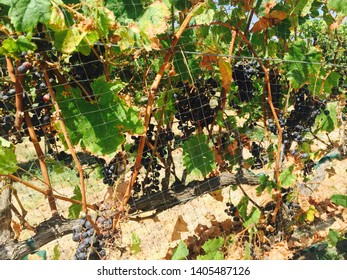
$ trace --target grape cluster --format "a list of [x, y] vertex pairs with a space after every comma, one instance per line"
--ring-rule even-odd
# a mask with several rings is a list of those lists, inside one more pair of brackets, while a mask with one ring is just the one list
[[[259, 71], [257, 67], [257, 63], [258, 62], [254, 61], [249, 62], [241, 61], [232, 66], [232, 77], [236, 84], [238, 88], [238, 101], [241, 102], [248, 102], [252, 100], [254, 96], [253, 77], [257, 76], [259, 73]], [[231, 101], [231, 106], [235, 105]]]
[[[28, 130], [27, 123], [23, 122], [21, 128], [15, 128], [14, 125], [15, 118], [14, 118], [16, 99], [16, 94], [22, 94], [23, 109], [28, 112], [38, 141], [41, 141], [41, 137], [44, 137], [48, 148], [48, 153], [53, 153], [52, 145], [56, 144], [56, 137], [57, 131], [52, 128], [51, 121], [52, 115], [51, 110], [52, 106], [49, 93], [42, 73], [34, 70], [33, 64], [27, 60], [39, 59], [40, 55], [38, 54], [24, 52], [21, 56], [24, 60], [21, 65], [17, 67], [17, 72], [24, 76], [25, 82], [24, 92], [16, 93], [16, 90], [10, 86], [4, 87], [0, 93], [0, 103], [1, 115], [0, 130], [2, 136], [8, 139], [10, 135], [16, 135], [16, 142], [23, 142], [22, 137], [29, 135]], [[49, 80], [51, 84], [55, 85], [55, 76], [49, 71]], [[32, 142], [32, 138], [28, 139]]]
[[73, 227], [73, 233], [72, 237], [73, 241], [78, 242], [79, 244], [74, 255], [74, 259], [79, 260], [98, 260], [105, 259], [106, 253], [105, 249], [103, 249], [106, 243], [111, 237], [110, 233], [112, 228], [112, 219], [108, 219], [102, 216], [99, 216], [96, 221], [96, 225], [100, 230], [100, 235], [97, 235], [95, 230], [92, 225], [86, 218], [82, 218], [77, 226]]
[[298, 203], [295, 202], [294, 197], [294, 189], [292, 188], [283, 188], [281, 189], [282, 199], [282, 204], [283, 202], [286, 206], [287, 210], [287, 215], [291, 216], [289, 217], [294, 217], [296, 212], [297, 212], [300, 207]]
[[[139, 194], [142, 190], [144, 195], [148, 195], [154, 192], [159, 191], [160, 187], [160, 170], [163, 168], [159, 162], [158, 157], [163, 158], [167, 158], [168, 154], [168, 147], [174, 139], [174, 134], [171, 128], [163, 128], [159, 129], [159, 127], [154, 125], [155, 124], [150, 123], [147, 130], [146, 135], [146, 142], [143, 151], [141, 160], [141, 164], [147, 171], [146, 177], [142, 179], [138, 178], [134, 185], [133, 189], [135, 194]], [[140, 139], [138, 136], [132, 136], [134, 143], [130, 150], [131, 153], [136, 152], [138, 148]], [[154, 155], [151, 147], [156, 147], [156, 152]]]
[[250, 151], [255, 160], [252, 166], [252, 168], [258, 169], [263, 167], [268, 161], [268, 160], [265, 149], [258, 144], [254, 142], [252, 142]]
[[311, 159], [309, 159], [305, 161], [304, 164], [303, 172], [304, 176], [306, 176], [310, 174], [312, 174], [313, 170], [314, 166], [315, 168], [315, 162]]
[[99, 158], [99, 162], [102, 166], [102, 175], [104, 176], [103, 183], [109, 185], [109, 186], [113, 186], [115, 182], [116, 182], [120, 175], [124, 174], [124, 173], [126, 169], [127, 161], [124, 153], [122, 152], [118, 152], [110, 162], [108, 165], [104, 160], [101, 163]]
[[179, 120], [178, 129], [182, 131], [183, 135], [187, 137], [193, 133], [198, 127], [202, 128], [206, 127], [212, 123], [215, 117], [217, 112], [220, 108], [220, 100], [218, 100], [218, 104], [213, 105], [211, 101], [214, 96], [216, 96], [216, 90], [219, 86], [217, 81], [212, 78], [205, 80], [201, 77], [199, 77], [194, 85], [190, 85], [187, 83], [180, 82], [177, 86], [179, 93], [174, 93], [175, 105], [177, 112], [175, 115], [176, 119]]
[[236, 206], [232, 203], [231, 202], [227, 202], [226, 204], [227, 208], [224, 210], [227, 215], [233, 218], [233, 221], [238, 222], [240, 219], [238, 215], [238, 211]]
[[[325, 114], [329, 114], [329, 110], [325, 110], [326, 106], [326, 100], [317, 100], [313, 98], [309, 91], [306, 85], [304, 87], [300, 88], [295, 97], [294, 109], [290, 113], [288, 117], [285, 117], [282, 113], [278, 117], [280, 126], [283, 128], [282, 141], [285, 145], [288, 150], [292, 142], [302, 143], [306, 140], [304, 137], [305, 133], [310, 131], [310, 128], [314, 125], [316, 117], [320, 114], [323, 109]], [[276, 125], [272, 119], [268, 119], [269, 127], [270, 131], [276, 135], [278, 133]]]
[[[93, 80], [103, 74], [103, 63], [98, 58], [94, 52], [87, 56], [77, 52], [71, 56], [70, 61], [71, 65], [67, 66], [70, 68], [70, 73], [74, 78], [77, 83], [73, 81], [70, 83], [75, 87], [83, 87], [82, 93], [85, 93], [84, 90], [87, 92], [90, 97], [94, 97], [93, 91], [91, 85], [90, 85]], [[103, 47], [100, 47], [100, 51], [101, 55], [104, 52]]]
[[[142, 155], [141, 164], [147, 169], [153, 161], [152, 156], [152, 151], [151, 147], [156, 147], [156, 150], [161, 158], [167, 157], [168, 153], [167, 149], [170, 144], [174, 139], [174, 134], [171, 128], [163, 128], [159, 130], [154, 124], [150, 123], [146, 132], [146, 143], [144, 147]], [[138, 136], [131, 136], [131, 139], [134, 140], [134, 145], [131, 147], [130, 152], [133, 153], [137, 151], [139, 145], [140, 139]]]

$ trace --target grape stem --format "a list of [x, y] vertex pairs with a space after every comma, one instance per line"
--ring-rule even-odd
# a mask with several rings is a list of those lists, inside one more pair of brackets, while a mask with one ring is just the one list
[[48, 75], [46, 67], [43, 67], [43, 72], [46, 84], [52, 100], [53, 105], [57, 114], [57, 119], [60, 125], [61, 130], [64, 136], [64, 137], [74, 161], [79, 175], [82, 200], [82, 210], [87, 216], [88, 217], [87, 213], [88, 213], [87, 203], [86, 196], [86, 191], [84, 179], [84, 174], [83, 168], [77, 156], [72, 144], [65, 125], [63, 118], [61, 114], [61, 111], [56, 99], [54, 90], [53, 90], [51, 82], [49, 80], [49, 75]]
[[[23, 90], [22, 85], [24, 82], [24, 75], [18, 73], [16, 76], [15, 72], [11, 59], [8, 57], [6, 57], [6, 62], [9, 75], [12, 82], [14, 83], [16, 92], [15, 101], [16, 110], [14, 126], [15, 127], [17, 131], [19, 131], [22, 125], [23, 117]], [[17, 61], [17, 66], [19, 66], [21, 62]], [[17, 137], [20, 136], [16, 134]]]
[[26, 215], [21, 215], [17, 208], [12, 204], [11, 207], [11, 209], [15, 214], [19, 220], [22, 225], [27, 229], [35, 232], [36, 230], [36, 228], [32, 226], [26, 221], [25, 216]]
[[53, 196], [52, 188], [48, 171], [47, 166], [45, 160], [45, 156], [38, 141], [37, 137], [28, 112], [26, 112], [28, 111], [24, 112], [24, 118], [28, 129], [29, 135], [34, 146], [35, 151], [39, 162], [43, 178], [47, 187], [46, 193], [51, 211], [53, 216], [58, 214], [58, 212], [54, 197]]

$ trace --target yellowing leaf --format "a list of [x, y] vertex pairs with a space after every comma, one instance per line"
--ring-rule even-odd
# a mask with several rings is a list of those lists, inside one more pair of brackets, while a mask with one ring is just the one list
[[156, 1], [147, 8], [144, 13], [141, 17], [138, 22], [140, 28], [146, 33], [149, 38], [152, 38], [159, 34], [165, 33], [169, 25], [168, 24], [168, 18], [169, 20], [171, 14], [168, 8], [165, 4], [158, 1]]
[[306, 220], [309, 222], [313, 222], [315, 217], [315, 214], [317, 211], [314, 206], [315, 205], [310, 205], [310, 207], [306, 214]]
[[51, 9], [51, 16], [49, 22], [50, 27], [58, 29], [64, 29], [65, 27], [65, 20], [64, 15], [62, 11], [57, 5], [53, 5]]
[[83, 38], [86, 34], [85, 32], [80, 33], [77, 27], [73, 27], [70, 29], [61, 31], [57, 31], [55, 35], [55, 44], [57, 49], [65, 53], [71, 53], [76, 50], [77, 46], [79, 45]]
[[232, 69], [230, 63], [222, 60], [219, 60], [219, 68], [222, 80], [222, 86], [225, 91], [225, 92], [229, 92], [232, 81]]

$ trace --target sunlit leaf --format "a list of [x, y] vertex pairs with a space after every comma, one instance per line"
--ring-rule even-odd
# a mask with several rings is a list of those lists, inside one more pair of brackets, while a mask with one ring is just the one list
[[71, 96], [61, 97], [60, 104], [61, 109], [65, 118], [65, 122], [72, 142], [75, 145], [79, 143], [85, 148], [94, 154], [103, 155], [110, 155], [116, 152], [120, 145], [125, 141], [124, 132], [139, 134], [143, 132], [143, 122], [139, 117], [139, 113], [135, 107], [130, 107], [120, 98], [116, 96], [117, 91], [123, 88], [125, 84], [119, 81], [112, 83], [107, 83], [103, 77], [101, 77], [90, 84], [96, 96], [100, 96], [99, 100], [94, 104], [86, 101], [80, 97], [80, 90], [70, 88]]
[[232, 68], [229, 62], [221, 60], [219, 60], [219, 70], [221, 75], [222, 81], [222, 86], [225, 91], [225, 92], [229, 92], [232, 81]]
[[135, 233], [137, 232], [132, 232], [131, 237], [131, 244], [130, 249], [132, 253], [132, 254], [136, 254], [140, 252], [141, 250], [141, 241], [137, 234]]
[[346, 1], [344, 0], [327, 0], [328, 7], [333, 10], [346, 16], [347, 16], [347, 8]]
[[261, 211], [258, 208], [254, 207], [253, 208], [251, 212], [251, 213], [247, 219], [243, 224], [244, 227], [246, 228], [250, 226], [258, 224], [261, 215]]
[[17, 160], [13, 145], [8, 142], [8, 141], [1, 137], [0, 138], [0, 174], [4, 174], [5, 175], [14, 173], [17, 169]]
[[39, 21], [44, 23], [50, 21], [51, 7], [51, 2], [47, 0], [12, 0], [10, 9], [8, 14], [11, 21], [17, 31], [21, 31], [26, 32], [32, 31]]
[[297, 176], [295, 175], [293, 171], [294, 171], [294, 165], [292, 165], [284, 169], [281, 173], [279, 177], [280, 183], [281, 181], [281, 186], [290, 186], [294, 184], [296, 180]]
[[186, 244], [181, 240], [177, 247], [174, 251], [174, 252], [171, 259], [174, 260], [184, 260], [189, 254], [189, 252]]

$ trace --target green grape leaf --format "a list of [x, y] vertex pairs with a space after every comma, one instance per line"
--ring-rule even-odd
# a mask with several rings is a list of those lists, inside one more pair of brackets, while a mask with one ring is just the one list
[[327, 0], [328, 8], [333, 10], [346, 16], [347, 16], [347, 8], [346, 1], [344, 0]]
[[51, 0], [12, 0], [10, 9], [8, 15], [12, 23], [17, 31], [24, 32], [30, 32], [36, 27], [38, 22], [46, 23], [50, 20], [51, 10]]
[[218, 238], [211, 239], [206, 241], [202, 247], [204, 250], [206, 254], [198, 256], [197, 259], [200, 260], [224, 260], [224, 256], [223, 254], [220, 250], [224, 244], [224, 238], [222, 237], [216, 237]]
[[329, 231], [329, 237], [330, 241], [334, 247], [336, 244], [339, 240], [339, 233], [336, 231], [330, 228]]
[[246, 196], [244, 196], [240, 201], [237, 206], [237, 209], [240, 216], [245, 220], [246, 220], [247, 216], [247, 209], [249, 201], [249, 198]]
[[59, 245], [58, 244], [54, 246], [53, 251], [53, 255], [52, 259], [55, 260], [59, 260], [61, 255], [59, 248]]
[[320, 63], [322, 58], [322, 54], [316, 49], [312, 47], [308, 49], [305, 42], [302, 40], [298, 40], [289, 47], [288, 54], [285, 55], [284, 59], [287, 61], [284, 66], [287, 72], [286, 75], [291, 84], [294, 89], [298, 89], [310, 80], [310, 77], [314, 76], [315, 77], [319, 74], [321, 66]]
[[297, 177], [296, 176], [293, 172], [294, 168], [294, 165], [292, 165], [284, 169], [281, 173], [279, 177], [280, 183], [281, 181], [281, 186], [290, 186], [294, 184], [296, 180]]
[[131, 244], [130, 249], [132, 254], [136, 254], [140, 252], [141, 250], [141, 241], [137, 234], [135, 233], [137, 232], [132, 232], [131, 237]]
[[204, 9], [203, 12], [194, 17], [196, 24], [202, 25], [206, 25], [210, 24], [213, 20], [215, 14], [215, 10], [213, 9]]
[[202, 247], [206, 253], [212, 252], [216, 252], [217, 251], [223, 246], [224, 242], [224, 238], [222, 237], [217, 237], [213, 239], [211, 239], [206, 241]]
[[201, 255], [197, 256], [197, 260], [224, 260], [224, 255], [223, 253], [219, 251], [214, 251], [216, 252], [208, 252], [207, 254], [203, 255]]
[[337, 125], [337, 118], [338, 120], [337, 113], [337, 102], [329, 102], [327, 105], [326, 110], [322, 111], [316, 118], [315, 122], [315, 126], [316, 126], [318, 131], [325, 131], [329, 133], [333, 131]]
[[174, 252], [171, 259], [174, 260], [183, 260], [189, 255], [189, 251], [186, 244], [181, 240], [180, 241], [180, 242], [174, 251]]
[[7, 6], [11, 6], [12, 2], [11, 0], [0, 0], [0, 4], [2, 4]]
[[183, 150], [183, 163], [188, 173], [191, 173], [198, 176], [205, 176], [216, 168], [213, 151], [212, 151], [207, 143], [207, 136], [203, 134], [200, 134], [189, 137], [189, 139], [184, 142], [182, 146]]
[[72, 143], [75, 145], [79, 144], [92, 153], [99, 155], [111, 155], [116, 152], [125, 139], [123, 133], [127, 132], [131, 133], [140, 134], [143, 132], [143, 122], [139, 117], [139, 113], [135, 107], [130, 107], [120, 98], [115, 95], [126, 85], [120, 81], [116, 81], [112, 83], [107, 83], [104, 77], [100, 77], [90, 84], [96, 97], [99, 96], [99, 100], [94, 103], [87, 102], [81, 97], [80, 90], [72, 88], [70, 90], [71, 96], [64, 97], [61, 93], [59, 102]]
[[261, 211], [258, 208], [254, 207], [253, 207], [251, 212], [249, 216], [247, 218], [243, 224], [244, 227], [246, 228], [250, 226], [258, 224], [261, 215]]
[[143, 14], [144, 10], [144, 5], [142, 0], [130, 0], [132, 1], [126, 0], [105, 0], [105, 7], [111, 10], [114, 14], [116, 18], [122, 22], [126, 21], [127, 19], [131, 19], [135, 20], [137, 19]]
[[173, 90], [169, 90], [164, 92], [160, 95], [160, 96], [157, 101], [157, 106], [158, 110], [155, 114], [155, 116], [158, 121], [163, 117], [164, 123], [168, 124], [171, 120], [171, 118], [174, 114], [176, 111], [175, 105], [175, 101], [173, 95], [174, 91]]
[[107, 9], [100, 8], [98, 9], [97, 26], [99, 31], [101, 35], [105, 37], [108, 34], [109, 30], [109, 23], [110, 19], [107, 13]]
[[336, 204], [344, 207], [347, 208], [347, 195], [337, 194], [336, 194], [332, 196], [330, 200], [334, 203]]
[[2, 137], [0, 137], [0, 174], [1, 174], [5, 175], [14, 173], [17, 169], [17, 160], [13, 145]]
[[[76, 219], [79, 218], [80, 213], [82, 209], [82, 205], [80, 204], [75, 204], [73, 203], [68, 209], [68, 218], [72, 219]], [[80, 188], [77, 186], [75, 186], [73, 192], [74, 194], [71, 198], [75, 200], [81, 201], [82, 197]]]
[[337, 87], [341, 76], [340, 74], [334, 71], [329, 74], [326, 78], [327, 72], [323, 67], [320, 70], [319, 74], [315, 76], [311, 76], [309, 80], [309, 84], [308, 87], [310, 91], [313, 95], [321, 95], [326, 96], [326, 94], [330, 94], [333, 87]]
[[55, 4], [53, 4], [50, 18], [49, 23], [48, 23], [51, 28], [55, 30], [59, 30], [64, 29], [66, 28], [65, 21], [65, 19], [63, 11]]
[[14, 57], [19, 55], [23, 52], [25, 52], [29, 50], [34, 50], [36, 49], [36, 45], [30, 41], [30, 37], [26, 36], [20, 35], [16, 40], [10, 37], [4, 40], [0, 48], [0, 55], [6, 55]]

